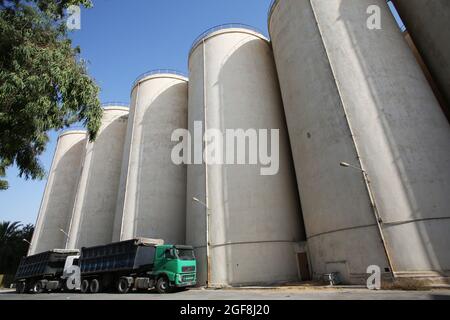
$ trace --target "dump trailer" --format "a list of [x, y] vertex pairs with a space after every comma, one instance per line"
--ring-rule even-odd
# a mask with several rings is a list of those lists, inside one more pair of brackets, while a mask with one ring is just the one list
[[177, 245], [167, 245], [161, 240], [139, 238], [95, 247], [82, 248], [79, 263], [81, 271], [81, 293], [95, 293], [115, 291], [125, 293], [132, 289], [145, 291], [155, 287], [160, 294], [170, 292], [177, 288], [182, 289], [196, 285], [196, 260], [191, 246]]
[[58, 291], [65, 288], [67, 274], [66, 271], [70, 269], [73, 265], [78, 265], [79, 250], [54, 249], [53, 250], [26, 257], [23, 257], [16, 273], [14, 281], [17, 293], [26, 293], [30, 292], [37, 293], [41, 293], [45, 291]]

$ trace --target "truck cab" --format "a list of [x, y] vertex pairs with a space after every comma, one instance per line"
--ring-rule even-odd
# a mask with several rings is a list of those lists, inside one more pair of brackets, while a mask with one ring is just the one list
[[165, 292], [170, 291], [171, 288], [178, 288], [182, 289], [196, 285], [196, 261], [193, 248], [192, 246], [178, 245], [161, 245], [156, 248], [154, 268], [150, 273], [153, 279], [157, 279], [155, 286], [159, 292]]

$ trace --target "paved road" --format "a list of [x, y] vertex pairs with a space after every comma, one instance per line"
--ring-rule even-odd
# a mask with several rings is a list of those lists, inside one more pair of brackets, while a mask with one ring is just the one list
[[19, 295], [12, 291], [0, 291], [0, 300], [207, 300], [311, 300], [411, 300], [450, 300], [450, 290], [414, 291], [372, 291], [364, 289], [232, 289], [214, 290], [194, 289], [188, 291], [164, 295], [150, 292], [148, 293], [130, 293], [125, 295], [115, 294], [84, 294], [74, 293], [70, 294], [64, 293], [49, 293], [38, 295], [27, 294], [23, 295]]

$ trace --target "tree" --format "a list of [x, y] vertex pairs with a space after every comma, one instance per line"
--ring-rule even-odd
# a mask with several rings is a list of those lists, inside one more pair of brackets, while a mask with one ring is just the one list
[[[92, 6], [91, 0], [0, 0], [0, 178], [4, 177], [6, 168], [15, 164], [18, 168], [20, 177], [27, 179], [43, 179], [45, 171], [38, 157], [44, 152], [48, 141], [48, 131], [59, 130], [78, 122], [86, 127], [91, 141], [95, 139], [101, 123], [102, 110], [98, 98], [99, 88], [87, 73], [86, 62], [79, 58], [80, 48], [73, 48], [67, 31], [65, 9], [72, 5], [82, 5], [88, 8]], [[7, 181], [0, 179], [0, 190], [8, 187]]]
[[21, 226], [20, 222], [2, 222], [0, 225], [0, 273], [11, 273], [11, 258], [16, 250], [16, 247], [18, 243], [18, 238], [20, 233], [19, 229]]
[[0, 274], [14, 274], [20, 262], [21, 258], [27, 254], [29, 246], [24, 240], [31, 241], [32, 235], [34, 231], [34, 226], [30, 224], [24, 226], [19, 222], [7, 222], [5, 221], [0, 223]]
[[3, 247], [2, 248], [7, 244], [9, 240], [14, 238], [18, 236], [19, 232], [19, 229], [21, 226], [20, 222], [12, 222], [14, 223], [3, 221], [5, 222], [0, 223], [0, 247]]
[[[0, 179], [0, 191], [8, 189], [8, 185], [7, 181], [3, 180]], [[0, 178], [1, 178], [5, 177], [6, 173], [5, 170], [5, 166], [4, 166], [0, 164]]]

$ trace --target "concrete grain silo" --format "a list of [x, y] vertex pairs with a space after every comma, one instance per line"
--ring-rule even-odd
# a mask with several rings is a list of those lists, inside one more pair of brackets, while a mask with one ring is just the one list
[[173, 131], [179, 129], [187, 129], [187, 78], [171, 71], [154, 71], [146, 74], [138, 79], [133, 87], [132, 98], [127, 137], [125, 146], [119, 195], [117, 203], [114, 236], [115, 241], [131, 239], [137, 237], [142, 237], [162, 239], [167, 243], [178, 244], [184, 244], [185, 240], [186, 206], [186, 165], [173, 163], [171, 157], [172, 149], [179, 143], [171, 141]]
[[446, 0], [395, 0], [394, 3], [399, 13], [414, 41], [419, 51], [446, 101], [447, 108], [450, 108], [450, 43], [449, 39], [450, 21], [450, 1]]
[[[215, 28], [205, 33], [196, 40], [189, 55], [189, 130], [193, 140], [197, 141], [191, 152], [196, 164], [188, 165], [187, 210], [187, 243], [196, 247], [199, 283], [215, 286], [273, 283], [298, 279], [297, 257], [304, 237], [300, 208], [284, 116], [271, 47], [266, 38], [259, 33], [242, 26], [229, 25]], [[202, 155], [201, 134], [208, 130], [219, 130], [224, 136], [227, 129], [258, 130], [279, 129], [279, 171], [273, 175], [261, 175], [261, 165], [248, 164], [200, 164]], [[206, 155], [210, 146], [208, 142], [205, 146]], [[226, 153], [230, 152], [230, 148], [226, 148]], [[250, 158], [247, 147], [247, 159]]]
[[[280, 0], [274, 2], [269, 19], [269, 26], [283, 99], [295, 165], [313, 270], [316, 276], [330, 272], [339, 272], [346, 283], [365, 283], [367, 266], [378, 265], [387, 277], [393, 270], [396, 276], [427, 277], [447, 276], [450, 269], [450, 200], [450, 127], [427, 81], [402, 35], [384, 0], [335, 1], [321, 0]], [[379, 6], [381, 17], [381, 29], [366, 28], [371, 5]], [[347, 162], [355, 167], [344, 168], [340, 166], [340, 162]]]
[[80, 248], [84, 246], [92, 246], [110, 243], [112, 239], [115, 210], [119, 185], [124, 143], [125, 139], [129, 108], [121, 106], [109, 105], [103, 108], [102, 124], [95, 142], [86, 144], [86, 154], [80, 179], [71, 222], [67, 244], [67, 249]]
[[66, 236], [60, 230], [68, 230], [78, 183], [81, 171], [82, 161], [84, 155], [86, 140], [86, 131], [67, 131], [59, 136], [52, 164], [40, 208], [35, 230], [29, 251], [29, 255], [31, 255], [58, 248], [65, 248], [66, 240]]

